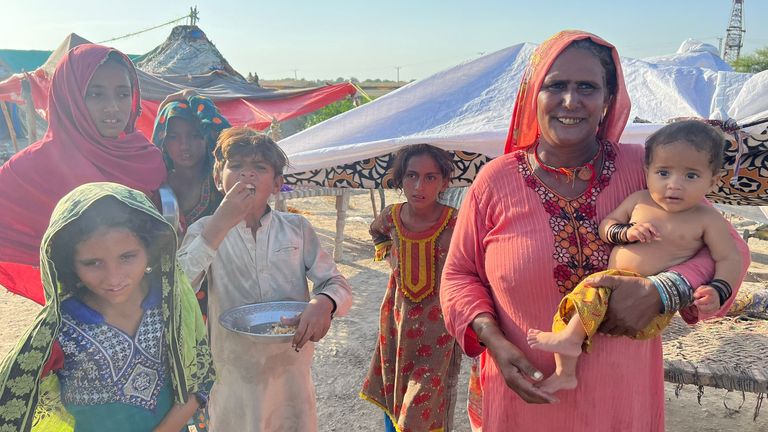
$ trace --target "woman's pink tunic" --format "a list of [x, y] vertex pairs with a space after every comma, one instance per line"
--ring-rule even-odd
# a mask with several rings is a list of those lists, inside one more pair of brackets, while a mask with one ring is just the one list
[[[607, 247], [594, 237], [599, 222], [629, 194], [644, 187], [641, 146], [620, 145], [618, 154], [609, 144], [602, 174], [595, 183], [600, 190], [595, 199], [581, 201], [579, 214], [591, 215], [591, 221], [580, 220], [577, 226], [592, 228], [569, 237], [570, 228], [559, 223], [552, 216], [559, 200], [530, 175], [530, 167], [519, 151], [507, 154], [491, 162], [481, 171], [468, 193], [461, 208], [442, 279], [441, 300], [447, 327], [469, 356], [483, 355], [480, 377], [482, 390], [483, 431], [601, 431], [644, 432], [664, 430], [664, 395], [661, 338], [642, 341], [621, 337], [595, 336], [593, 352], [581, 356], [578, 370], [579, 384], [576, 390], [559, 392], [560, 403], [553, 405], [528, 404], [507, 387], [494, 362], [478, 341], [469, 323], [481, 312], [493, 313], [507, 337], [548, 377], [555, 369], [552, 353], [532, 350], [527, 346], [526, 333], [529, 328], [550, 329], [553, 314], [572, 278], [584, 276], [555, 269], [577, 261], [589, 273], [607, 264]], [[679, 270], [695, 285], [711, 278], [713, 263], [703, 253]]]

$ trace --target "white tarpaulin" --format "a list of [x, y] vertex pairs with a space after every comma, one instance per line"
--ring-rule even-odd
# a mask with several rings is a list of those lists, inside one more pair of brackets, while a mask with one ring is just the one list
[[[526, 43], [510, 47], [461, 64], [405, 86], [376, 100], [280, 141], [291, 161], [290, 173], [337, 166], [394, 152], [404, 144], [429, 143], [450, 150], [459, 150], [481, 153], [494, 158], [502, 152], [520, 80], [535, 45]], [[768, 115], [768, 71], [756, 75], [733, 72], [706, 44], [686, 41], [677, 54], [646, 59], [622, 58], [622, 65], [632, 103], [630, 121], [621, 142], [642, 143], [646, 136], [668, 120], [677, 117], [732, 118], [739, 122]], [[651, 124], [631, 123], [638, 120]]]

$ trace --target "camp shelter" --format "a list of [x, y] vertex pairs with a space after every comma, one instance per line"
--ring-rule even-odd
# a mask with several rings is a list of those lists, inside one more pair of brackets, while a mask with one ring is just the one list
[[[263, 130], [276, 122], [280, 122], [312, 112], [326, 105], [354, 94], [356, 90], [352, 84], [346, 83], [292, 90], [276, 90], [266, 89], [247, 81], [233, 69], [199, 27], [186, 25], [175, 27], [165, 42], [150, 52], [133, 60], [137, 63], [142, 97], [142, 113], [136, 127], [147, 136], [151, 135], [159, 103], [170, 94], [189, 88], [204, 96], [210, 97], [233, 125], [245, 125]], [[47, 94], [52, 73], [58, 60], [73, 47], [88, 41], [72, 33], [48, 58], [45, 64], [30, 72], [23, 74], [15, 74], [0, 83], [0, 100], [24, 103], [22, 92], [22, 83], [25, 79], [30, 83], [32, 99], [36, 108], [45, 110], [47, 106]]]
[[[485, 161], [502, 154], [520, 81], [536, 45], [522, 43], [467, 61], [405, 86], [376, 100], [279, 141], [291, 160], [286, 181], [293, 184], [374, 188], [390, 187], [388, 171], [393, 153], [403, 146], [418, 143], [429, 143], [454, 152], [456, 166], [452, 186], [467, 186]], [[621, 143], [643, 143], [645, 138], [672, 118], [693, 117], [724, 120], [731, 119], [743, 124], [768, 116], [768, 71], [755, 75], [735, 72], [714, 53], [698, 44], [686, 41], [677, 53], [657, 58], [643, 59], [622, 58], [621, 62], [632, 104], [629, 122], [621, 139]], [[729, 148], [732, 164], [754, 151], [764, 151], [767, 132], [765, 123], [748, 128], [750, 149]], [[754, 178], [768, 179], [768, 167], [760, 172], [751, 172], [750, 188], [755, 187]], [[767, 199], [768, 194], [755, 190], [757, 203]], [[727, 174], [732, 177], [735, 170], [742, 177], [745, 173], [736, 169]]]

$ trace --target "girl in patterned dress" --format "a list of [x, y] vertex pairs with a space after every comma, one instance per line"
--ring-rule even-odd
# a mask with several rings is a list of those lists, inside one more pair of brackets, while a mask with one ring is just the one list
[[205, 399], [214, 379], [205, 327], [191, 287], [175, 263], [176, 239], [174, 230], [159, 214], [144, 193], [113, 183], [90, 183], [77, 188], [58, 203], [42, 241], [41, 271], [47, 302], [38, 319], [0, 368], [0, 430], [113, 431], [181, 431]]
[[456, 218], [454, 209], [438, 202], [438, 197], [448, 186], [453, 168], [451, 155], [447, 152], [426, 143], [403, 148], [396, 155], [392, 176], [395, 187], [402, 188], [408, 202], [387, 206], [371, 225], [370, 230], [375, 246], [375, 261], [387, 259], [392, 270], [380, 313], [380, 329], [370, 369], [364, 381], [360, 396], [384, 410], [386, 431], [451, 431], [456, 397], [455, 389], [461, 360], [460, 349], [445, 327], [439, 301], [439, 281]]

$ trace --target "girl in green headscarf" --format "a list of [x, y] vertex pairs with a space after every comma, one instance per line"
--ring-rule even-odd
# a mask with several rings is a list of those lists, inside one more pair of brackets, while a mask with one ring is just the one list
[[135, 431], [140, 430], [179, 431], [205, 400], [214, 378], [206, 332], [194, 293], [175, 262], [176, 238], [174, 230], [158, 213], [143, 193], [112, 183], [91, 183], [79, 187], [64, 197], [55, 208], [41, 246], [41, 273], [47, 302], [34, 324], [0, 366], [0, 431]]

